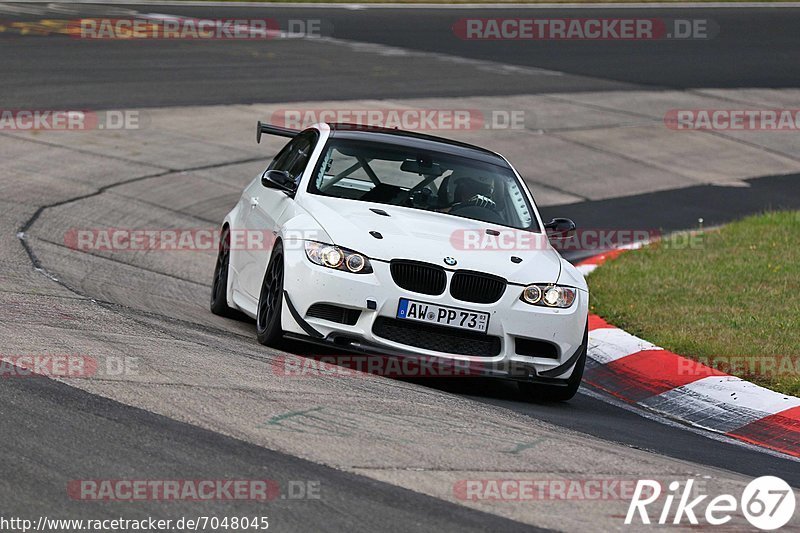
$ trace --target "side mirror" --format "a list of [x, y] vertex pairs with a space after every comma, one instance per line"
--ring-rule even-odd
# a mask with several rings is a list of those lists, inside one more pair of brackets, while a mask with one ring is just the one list
[[553, 239], [562, 240], [570, 238], [574, 236], [576, 232], [576, 225], [572, 220], [565, 218], [555, 218], [544, 225], [546, 231], [549, 239]]
[[296, 185], [293, 179], [288, 172], [281, 170], [267, 170], [262, 176], [261, 181], [263, 186], [270, 188], [278, 189], [291, 194], [295, 193]]

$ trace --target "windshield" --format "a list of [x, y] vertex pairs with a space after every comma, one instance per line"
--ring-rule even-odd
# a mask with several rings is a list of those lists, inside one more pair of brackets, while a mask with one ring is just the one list
[[308, 189], [311, 193], [342, 198], [434, 211], [520, 229], [539, 231], [538, 225], [526, 195], [513, 171], [509, 168], [462, 157], [394, 145], [356, 140], [341, 140], [332, 139], [328, 144]]

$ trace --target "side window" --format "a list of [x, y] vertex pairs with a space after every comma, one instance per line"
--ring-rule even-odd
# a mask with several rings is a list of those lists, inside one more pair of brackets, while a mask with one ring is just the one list
[[267, 170], [285, 170], [285, 165], [295, 140], [294, 139], [286, 144], [278, 153], [270, 164]]
[[298, 180], [308, 163], [309, 159], [317, 140], [318, 135], [314, 129], [300, 134], [288, 143], [277, 155], [267, 170], [282, 170], [286, 171], [296, 180]]

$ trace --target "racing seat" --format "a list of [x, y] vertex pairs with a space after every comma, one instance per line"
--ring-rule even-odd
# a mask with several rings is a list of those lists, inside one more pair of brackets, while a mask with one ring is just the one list
[[403, 189], [397, 186], [382, 183], [377, 185], [362, 196], [359, 200], [363, 201], [387, 204], [392, 204], [394, 199], [401, 193], [403, 192]]

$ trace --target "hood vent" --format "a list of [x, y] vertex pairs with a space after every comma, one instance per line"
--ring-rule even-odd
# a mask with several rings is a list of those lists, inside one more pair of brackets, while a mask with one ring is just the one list
[[375, 208], [370, 208], [371, 211], [379, 215], [389, 217], [391, 216], [385, 211], [381, 209]]
[[369, 234], [375, 238], [378, 239], [382, 239], [383, 237], [381, 233], [373, 230], [374, 231], [369, 231]]

